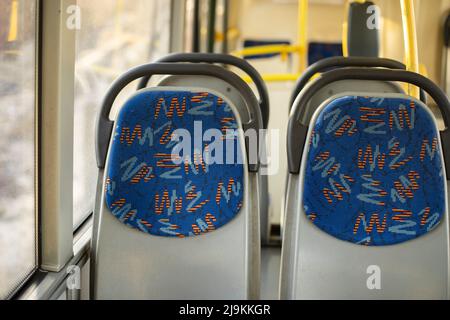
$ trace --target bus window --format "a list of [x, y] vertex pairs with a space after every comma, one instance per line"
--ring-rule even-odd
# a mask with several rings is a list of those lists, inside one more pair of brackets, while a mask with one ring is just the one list
[[[115, 78], [131, 67], [148, 62], [167, 53], [169, 45], [169, 38], [170, 8], [164, 0], [155, 1], [139, 0], [134, 1], [114, 0], [78, 0], [81, 11], [81, 29], [77, 31], [77, 47], [75, 71], [76, 75], [74, 123], [74, 216], [73, 220], [74, 228], [78, 227], [93, 210], [95, 191], [97, 179], [97, 172], [94, 148], [94, 133], [96, 116], [105, 92]], [[130, 87], [130, 91], [135, 90], [136, 86]]]
[[35, 126], [36, 116], [36, 75], [35, 71], [36, 45], [36, 1], [5, 0], [0, 2], [0, 153], [0, 284], [0, 300], [11, 296], [25, 279], [36, 269], [36, 208], [35, 204], [36, 142]]

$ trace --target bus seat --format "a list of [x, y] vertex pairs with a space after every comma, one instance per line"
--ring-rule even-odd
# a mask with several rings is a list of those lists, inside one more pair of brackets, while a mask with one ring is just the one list
[[[201, 76], [176, 76], [172, 75], [163, 78], [156, 84], [159, 86], [199, 87], [214, 90], [229, 98], [232, 103], [236, 106], [238, 110], [245, 110], [245, 102], [241, 94], [234, 87], [222, 80], [213, 77]], [[258, 177], [259, 192], [258, 197], [259, 201], [261, 245], [267, 245], [270, 241], [270, 223], [269, 214], [270, 198], [268, 190], [268, 175], [263, 173], [266, 168], [267, 170], [267, 161], [262, 161], [260, 165], [261, 167]], [[260, 157], [265, 159], [266, 155], [266, 145], [265, 141], [261, 141]]]
[[[380, 81], [341, 80], [330, 83], [317, 90], [305, 106], [299, 122], [306, 124], [310, 122], [313, 115], [323, 102], [336, 95], [350, 91], [354, 92], [393, 93], [402, 93], [404, 92], [401, 86], [394, 82]], [[405, 70], [405, 65], [395, 60], [383, 58], [357, 57], [332, 57], [321, 60], [310, 66], [298, 80], [293, 91], [291, 98], [291, 111], [297, 104], [297, 100], [302, 93], [311, 83], [311, 79], [316, 75], [320, 73], [329, 71], [332, 69], [349, 67], [384, 68]], [[284, 212], [282, 213], [281, 226], [283, 230], [285, 224], [287, 185], [289, 179], [286, 179], [283, 203]]]
[[[354, 67], [377, 68], [383, 68], [405, 70], [405, 65], [395, 60], [383, 58], [359, 57], [331, 57], [319, 61], [307, 68], [300, 78], [297, 81], [291, 97], [290, 106], [291, 109], [303, 89], [307, 87], [313, 77], [319, 74], [338, 68]], [[354, 92], [395, 93], [402, 93], [404, 92], [398, 84], [390, 82], [374, 81], [344, 80], [337, 81], [320, 88], [311, 99], [306, 107], [301, 120], [304, 123], [308, 123], [317, 108], [328, 98], [341, 93], [350, 91]]]
[[320, 105], [329, 98], [339, 94], [351, 91], [351, 92], [374, 93], [404, 93], [403, 89], [395, 83], [390, 82], [374, 81], [341, 80], [343, 81], [337, 81], [324, 87], [315, 94], [306, 107], [304, 115], [301, 121], [304, 123], [309, 123], [313, 115]]
[[[245, 60], [228, 54], [206, 53], [174, 53], [161, 58], [157, 62], [184, 63], [206, 63], [217, 64], [234, 67], [233, 71], [238, 70], [242, 71], [250, 77], [258, 93], [259, 105], [262, 115], [263, 129], [267, 129], [270, 115], [270, 104], [268, 92], [266, 85], [261, 76], [255, 68]], [[231, 99], [238, 108], [243, 105], [242, 95], [239, 94], [239, 90], [217, 78], [204, 76], [193, 77], [189, 76], [171, 75], [162, 79], [158, 84], [166, 86], [174, 85], [185, 86], [199, 86], [203, 88], [210, 88], [222, 93]], [[268, 165], [267, 161], [261, 161], [258, 182], [260, 222], [261, 245], [266, 245], [270, 243], [270, 197], [268, 189]], [[260, 156], [263, 160], [267, 159], [267, 148], [265, 135], [261, 135], [260, 147]], [[151, 77], [146, 76], [141, 79], [137, 89], [145, 88], [148, 84]]]
[[[218, 92], [207, 88], [177, 87], [152, 87], [137, 91], [121, 108], [116, 119], [104, 170], [100, 170], [99, 204], [96, 216], [93, 257], [94, 273], [92, 287], [94, 299], [259, 299], [259, 216], [257, 195], [252, 194], [251, 190], [257, 190], [257, 173], [250, 169], [245, 140], [241, 131], [234, 135], [225, 135], [226, 129], [242, 129], [249, 120], [248, 112], [238, 109], [230, 99]], [[212, 154], [211, 142], [205, 141], [199, 146], [193, 141], [189, 149], [190, 157], [184, 157], [185, 151], [178, 153], [174, 139], [184, 142], [184, 136], [176, 129], [185, 129], [193, 135], [213, 129], [220, 133], [223, 144], [228, 146], [224, 156], [233, 159], [232, 163], [218, 164], [207, 161]], [[206, 65], [201, 66], [216, 71], [223, 68]], [[257, 109], [251, 112], [258, 117], [257, 122], [262, 123]], [[250, 101], [253, 106], [257, 107], [257, 101]]]
[[[290, 129], [288, 146], [290, 172], [288, 186], [280, 284], [280, 298], [286, 299], [447, 299], [449, 286], [448, 217], [448, 198], [444, 152], [448, 142], [447, 131], [439, 133], [436, 120], [430, 110], [423, 102], [403, 94], [365, 92], [339, 94], [323, 102], [312, 118], [306, 136], [304, 148], [296, 149], [294, 142], [303, 140], [295, 129]], [[372, 80], [384, 77], [388, 80], [404, 81], [417, 77], [419, 82], [431, 89], [442, 111], [449, 115], [450, 107], [447, 97], [425, 77], [403, 71], [379, 70], [373, 71], [356, 69], [331, 71], [324, 79], [316, 81], [307, 97], [302, 98], [291, 115], [290, 128], [294, 127], [300, 116], [297, 110], [323, 85], [331, 79], [355, 79], [362, 74], [362, 80]], [[304, 150], [300, 155], [293, 152]]]

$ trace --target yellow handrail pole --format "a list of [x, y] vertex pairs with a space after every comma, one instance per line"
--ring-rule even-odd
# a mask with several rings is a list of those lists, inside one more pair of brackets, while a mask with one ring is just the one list
[[117, 0], [115, 10], [115, 31], [117, 36], [119, 36], [122, 34], [122, 30], [121, 15], [123, 13], [124, 9], [124, 4], [123, 0]]
[[346, 19], [343, 24], [343, 28], [342, 33], [343, 31], [342, 38], [342, 49], [343, 55], [344, 57], [348, 57], [349, 53], [348, 52], [348, 20]]
[[348, 20], [349, 14], [350, 0], [348, 0], [345, 2], [344, 11], [344, 21], [342, 27], [342, 49], [343, 55], [344, 57], [348, 57], [349, 54], [348, 49]]
[[[264, 81], [267, 82], [293, 82], [297, 81], [300, 76], [300, 74], [262, 74], [261, 76]], [[242, 78], [246, 83], [251, 83], [254, 81], [248, 76], [243, 75]]]
[[295, 53], [299, 52], [300, 48], [299, 46], [281, 45], [264, 45], [262, 46], [258, 46], [250, 47], [237, 51], [233, 52], [234, 55], [239, 56], [259, 55], [274, 54], [280, 54]]
[[302, 73], [306, 68], [307, 62], [306, 55], [308, 43], [308, 10], [309, 0], [299, 0], [298, 11], [299, 9], [298, 16], [298, 43], [299, 51], [298, 49], [299, 65], [299, 73]]
[[[419, 60], [418, 55], [417, 32], [416, 27], [414, 7], [414, 0], [400, 0], [401, 4], [402, 17], [405, 47], [406, 62], [407, 70], [418, 73], [420, 72]], [[412, 85], [408, 85], [408, 91], [410, 95], [416, 98], [420, 98], [420, 92], [418, 87]]]
[[[297, 45], [269, 45], [246, 48], [232, 53], [233, 55], [242, 57], [247, 56], [254, 55], [277, 54], [281, 55], [282, 60], [285, 60], [289, 53], [293, 53], [298, 55], [298, 65], [299, 72], [291, 74], [275, 74], [263, 75], [264, 80], [269, 82], [282, 81], [296, 81], [298, 77], [306, 68], [307, 64], [307, 60], [306, 56], [308, 43], [308, 12], [309, 0], [298, 0], [298, 41]], [[243, 77], [246, 82], [251, 81], [247, 77]]]
[[17, 40], [18, 32], [18, 8], [19, 4], [17, 0], [14, 0], [11, 4], [11, 5], [10, 26], [8, 36], [8, 42], [12, 42]]
[[[307, 68], [307, 60], [306, 56], [308, 43], [308, 12], [309, 0], [298, 0], [298, 41], [297, 45], [271, 45], [252, 47], [233, 52], [233, 55], [242, 57], [246, 56], [255, 55], [276, 54], [280, 54], [283, 60], [286, 58], [287, 54], [291, 53], [298, 54], [299, 60], [299, 72], [291, 74], [266, 74], [262, 75], [263, 79], [268, 82], [287, 81], [296, 81], [301, 73]], [[243, 79], [248, 82], [252, 80], [244, 76]]]

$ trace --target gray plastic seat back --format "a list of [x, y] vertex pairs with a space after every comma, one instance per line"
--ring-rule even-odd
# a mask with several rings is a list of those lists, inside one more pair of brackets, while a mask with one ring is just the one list
[[[297, 100], [292, 112], [289, 126], [288, 145], [289, 171], [280, 283], [280, 299], [449, 299], [449, 260], [448, 181], [448, 165], [443, 161], [449, 145], [448, 128], [438, 133], [436, 120], [429, 109], [420, 101], [400, 93], [380, 93], [353, 91], [332, 96], [321, 104], [307, 125], [300, 124], [301, 108], [326, 85], [346, 79], [404, 81], [418, 85], [431, 94], [441, 110], [447, 128], [449, 123], [450, 105], [447, 97], [429, 80], [419, 75], [403, 71], [351, 69], [333, 71], [311, 84]], [[368, 139], [370, 135], [383, 132], [383, 125], [388, 136], [380, 135], [376, 139], [384, 140], [383, 149], [390, 135], [403, 137], [417, 140], [406, 145], [405, 150], [413, 153], [409, 159], [398, 164], [386, 155], [385, 162], [372, 159], [369, 166], [363, 159], [364, 152], [354, 155], [376, 141]], [[378, 206], [378, 210], [368, 212], [372, 217], [369, 222], [365, 217], [367, 213], [358, 211], [359, 216], [354, 223], [347, 223], [346, 215], [351, 216], [354, 209], [361, 205], [354, 202], [346, 208], [347, 198]], [[394, 182], [396, 175], [410, 167], [421, 172], [420, 183], [407, 191], [413, 185]], [[427, 210], [420, 211], [422, 204], [413, 206], [411, 211], [397, 209], [421, 198], [439, 205], [432, 219]], [[409, 110], [408, 125], [396, 121], [395, 111], [384, 112], [384, 108], [395, 110]], [[322, 180], [346, 168], [355, 168], [329, 181], [334, 190], [322, 189]], [[368, 183], [359, 188], [359, 182], [369, 178], [366, 173], [369, 168], [372, 175], [377, 174], [387, 181]], [[332, 159], [339, 160], [342, 166], [330, 165], [329, 170], [317, 171], [321, 164]], [[348, 121], [342, 127], [331, 126], [330, 121]], [[312, 150], [321, 150], [321, 145], [331, 152], [324, 152], [315, 157]], [[427, 151], [428, 135], [434, 135], [432, 147]], [[341, 139], [348, 136], [349, 142], [353, 136], [356, 143], [343, 143]], [[331, 117], [338, 106], [342, 116]], [[314, 178], [313, 171], [322, 172], [322, 178]], [[385, 216], [386, 222], [377, 219], [378, 215]], [[349, 116], [359, 112], [361, 117]], [[414, 131], [414, 135], [409, 135], [408, 130]], [[366, 231], [368, 238], [361, 238]], [[400, 199], [396, 195], [395, 190], [400, 193]], [[387, 202], [389, 209], [383, 210]], [[392, 182], [392, 189], [387, 188]]]
[[[228, 97], [232, 101], [236, 107], [244, 113], [245, 105], [243, 98], [235, 88], [222, 80], [211, 77], [206, 77], [198, 76], [194, 77], [190, 76], [168, 76], [161, 79], [157, 86], [187, 86], [207, 88], [219, 92], [223, 95]], [[262, 161], [260, 173], [258, 176], [259, 189], [259, 202], [261, 243], [264, 245], [269, 243], [270, 239], [269, 205], [268, 176], [265, 174], [261, 174], [266, 167], [266, 161]], [[261, 143], [261, 156], [265, 158], [265, 151], [263, 148], [266, 146], [265, 141]]]
[[[311, 222], [311, 218], [305, 210], [302, 196], [304, 192], [306, 157], [304, 157], [299, 176], [291, 173], [288, 178], [285, 223], [283, 239], [282, 265], [280, 285], [280, 299], [298, 300], [347, 299], [353, 300], [380, 299], [448, 299], [449, 281], [449, 260], [448, 243], [449, 233], [447, 203], [443, 220], [436, 229], [421, 238], [395, 245], [368, 247], [340, 240], [322, 231]], [[315, 114], [311, 122], [314, 123], [321, 111], [329, 103], [325, 101]], [[342, 96], [361, 95], [354, 92], [331, 97], [329, 102]], [[397, 94], [383, 94], [378, 97], [404, 97]], [[371, 97], [378, 95], [370, 93]], [[310, 131], [308, 138], [312, 139]], [[447, 183], [445, 193], [447, 194]]]
[[342, 81], [338, 81], [328, 85], [318, 91], [310, 101], [307, 106], [303, 118], [301, 119], [302, 123], [309, 123], [313, 115], [322, 103], [331, 97], [342, 93], [352, 91], [352, 92], [381, 93], [404, 93], [403, 89], [398, 85], [390, 82], [374, 81], [343, 80]]
[[[259, 220], [258, 191], [255, 195], [251, 190], [258, 190], [258, 174], [254, 166], [249, 164], [243, 134], [237, 134], [238, 151], [244, 162], [240, 165], [224, 167], [224, 179], [212, 187], [213, 180], [221, 176], [198, 180], [200, 172], [206, 177], [214, 172], [212, 166], [205, 166], [205, 162], [180, 165], [181, 170], [176, 170], [175, 165], [151, 148], [142, 155], [154, 153], [156, 167], [164, 171], [149, 170], [149, 165], [141, 166], [142, 171], [135, 171], [129, 180], [123, 180], [130, 168], [116, 161], [122, 157], [127, 158], [148, 143], [148, 132], [144, 126], [137, 125], [134, 131], [124, 126], [123, 118], [131, 122], [138, 118], [141, 109], [150, 106], [149, 112], [155, 115], [145, 121], [152, 121], [165, 117], [171, 120], [173, 125], [183, 123], [175, 119], [184, 115], [200, 118], [215, 114], [207, 106], [219, 108], [222, 115], [217, 118], [212, 117], [214, 123], [244, 127], [255, 121], [261, 126], [261, 116], [256, 99], [247, 99], [247, 108], [238, 107], [228, 98], [215, 90], [199, 87], [158, 87], [140, 90], [123, 106], [111, 132], [116, 132], [111, 139], [104, 168], [100, 168], [96, 205], [92, 260], [91, 296], [95, 299], [259, 299]], [[180, 198], [178, 194], [164, 191], [172, 183], [170, 179], [179, 175], [185, 175], [186, 186], [176, 190], [185, 190], [185, 198]], [[165, 148], [170, 133], [160, 129], [159, 136], [154, 135], [155, 147]], [[159, 67], [161, 72], [182, 72], [177, 69], [163, 65], [154, 67], [149, 65], [149, 71]], [[173, 102], [172, 96], [190, 96], [191, 102], [181, 101]], [[210, 69], [220, 74], [219, 67], [198, 65], [205, 72]], [[231, 172], [239, 172], [242, 167], [242, 176], [226, 178]], [[120, 78], [113, 87], [123, 87], [127, 82]], [[181, 66], [181, 70], [195, 71], [197, 67]], [[128, 82], [141, 71], [133, 71], [133, 77], [125, 76]], [[188, 222], [199, 213], [204, 218]], [[158, 102], [158, 96], [170, 99], [165, 102]], [[134, 206], [147, 210], [143, 218], [142, 209], [133, 210]], [[228, 114], [226, 122], [220, 122], [224, 114]], [[120, 179], [114, 178], [114, 170], [118, 171]], [[220, 166], [216, 165], [215, 172], [221, 174]], [[148, 199], [151, 208], [147, 209], [147, 204], [142, 199]], [[162, 181], [161, 171], [168, 180]], [[218, 206], [219, 210], [204, 209]], [[234, 125], [229, 117], [234, 117]], [[146, 190], [155, 190], [145, 194]], [[207, 184], [198, 186], [203, 181]], [[126, 208], [130, 202], [133, 206]], [[251, 119], [249, 114], [257, 118]]]
[[[403, 89], [397, 84], [391, 82], [375, 81], [342, 80], [327, 85], [317, 91], [308, 103], [301, 118], [301, 123], [307, 124], [310, 122], [314, 114], [323, 102], [336, 95], [351, 91], [355, 92], [378, 93], [380, 92], [385, 93], [404, 93]], [[281, 227], [283, 231], [286, 222], [285, 221], [285, 217], [287, 210], [286, 206], [287, 202], [288, 186], [288, 178], [286, 178], [284, 205], [285, 203], [285, 210], [282, 214]]]
[[[259, 226], [258, 199], [252, 190], [258, 190], [257, 174], [245, 172], [243, 199], [243, 205], [236, 217], [226, 225], [216, 231], [199, 236], [180, 239], [155, 236], [131, 229], [115, 217], [115, 213], [106, 205], [105, 196], [101, 198], [96, 244], [95, 289], [94, 298], [99, 299], [245, 299], [258, 298], [259, 244], [258, 246], [259, 231], [254, 226]], [[105, 190], [108, 183], [106, 174], [100, 190]], [[147, 90], [164, 90], [162, 87]], [[165, 188], [161, 183], [161, 193]], [[229, 102], [233, 109], [236, 108]], [[110, 168], [106, 167], [106, 173]]]

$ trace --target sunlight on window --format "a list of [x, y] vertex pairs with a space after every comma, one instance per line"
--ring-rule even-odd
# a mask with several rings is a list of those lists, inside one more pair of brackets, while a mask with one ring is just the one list
[[27, 276], [31, 274], [36, 265], [35, 171], [35, 63], [36, 41], [35, 25], [36, 19], [36, 6], [34, 1], [27, 1], [11, 0], [1, 0], [0, 5], [0, 108], [1, 112], [0, 123], [0, 272], [0, 299], [8, 298]]
[[[165, 0], [157, 0], [153, 1], [141, 0], [128, 1], [120, 0], [77, 0], [81, 10], [81, 29], [77, 34], [76, 78], [75, 99], [74, 170], [74, 229], [93, 211], [97, 179], [97, 170], [95, 156], [95, 122], [100, 105], [103, 98], [114, 79], [130, 68], [140, 64], [147, 63], [168, 52], [170, 8]], [[136, 88], [130, 87], [128, 93]]]

